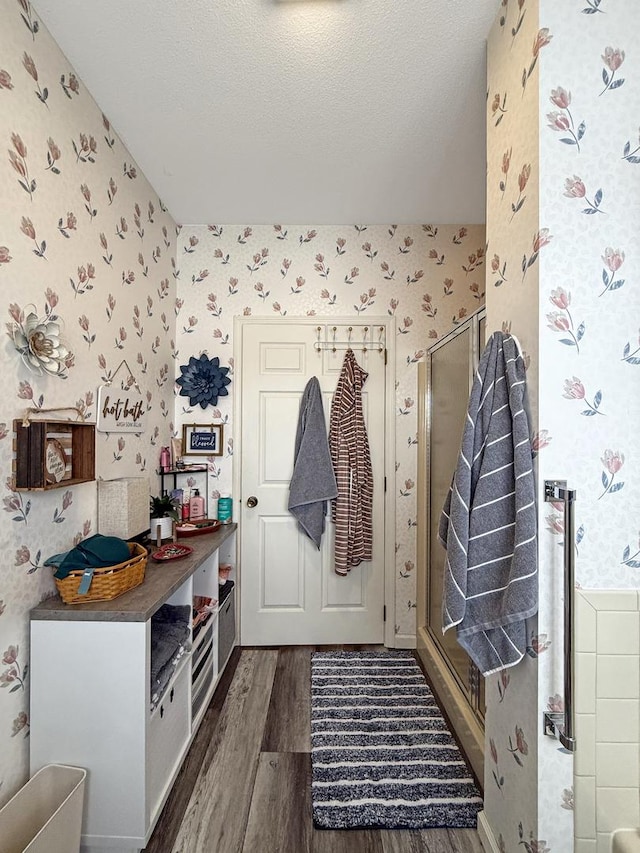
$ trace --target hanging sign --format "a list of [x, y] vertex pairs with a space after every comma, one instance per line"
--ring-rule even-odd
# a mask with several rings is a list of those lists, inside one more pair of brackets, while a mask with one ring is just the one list
[[71, 476], [70, 466], [67, 466], [67, 459], [64, 447], [58, 439], [50, 437], [46, 440], [45, 451], [45, 474], [46, 482], [50, 484], [58, 483], [64, 479], [69, 479]]
[[113, 385], [103, 385], [98, 387], [97, 402], [97, 419], [96, 428], [99, 432], [120, 433], [140, 433], [145, 431], [146, 425], [146, 409], [144, 397], [141, 392], [133, 386], [125, 390]]
[[[96, 428], [98, 432], [132, 433], [141, 433], [145, 431], [146, 423], [146, 407], [142, 391], [124, 358], [111, 376], [107, 377], [107, 384], [98, 387]], [[128, 378], [126, 382], [121, 382], [119, 387], [112, 382], [123, 366], [128, 371]]]

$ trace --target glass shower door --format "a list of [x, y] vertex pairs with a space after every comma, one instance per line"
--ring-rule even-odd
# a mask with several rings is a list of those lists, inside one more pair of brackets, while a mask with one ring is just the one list
[[480, 311], [428, 351], [427, 358], [427, 389], [428, 524], [426, 606], [427, 628], [444, 661], [462, 689], [475, 713], [482, 719], [484, 715], [484, 680], [467, 654], [457, 642], [455, 628], [442, 635], [442, 608], [445, 561], [445, 550], [438, 540], [438, 531], [440, 516], [457, 463], [466, 416], [470, 391], [480, 354], [485, 347], [486, 327], [484, 312]]
[[442, 635], [442, 608], [445, 560], [445, 550], [438, 539], [440, 513], [446, 498], [457, 462], [469, 396], [471, 328], [467, 327], [441, 347], [431, 352], [430, 367], [430, 396], [429, 465], [430, 469], [429, 492], [429, 555], [428, 592], [428, 623], [430, 632], [464, 689], [470, 691], [469, 657], [457, 642], [455, 628]]

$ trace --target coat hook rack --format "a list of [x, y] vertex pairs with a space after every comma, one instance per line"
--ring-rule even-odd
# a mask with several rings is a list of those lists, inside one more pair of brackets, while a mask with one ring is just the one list
[[[322, 326], [317, 326], [316, 331], [317, 339], [313, 346], [318, 352], [328, 348], [334, 353], [339, 349], [356, 349], [365, 353], [369, 350], [381, 353], [385, 353], [385, 326], [378, 327], [378, 341], [373, 340], [373, 328], [368, 326], [362, 327], [346, 326], [346, 340], [339, 340], [338, 335], [338, 326], [332, 326], [327, 331], [327, 340], [322, 340]], [[362, 342], [358, 344], [354, 339], [354, 334], [362, 328]]]

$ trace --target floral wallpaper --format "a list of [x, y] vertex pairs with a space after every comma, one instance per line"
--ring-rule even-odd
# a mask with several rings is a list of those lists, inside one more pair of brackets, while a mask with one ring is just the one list
[[[638, 298], [633, 287], [640, 271], [640, 136], [640, 68], [628, 36], [640, 26], [640, 7], [597, 0], [560, 4], [547, 0], [504, 0], [490, 39], [488, 137], [488, 266], [496, 276], [486, 282], [489, 325], [510, 324], [530, 358], [529, 385], [537, 400], [536, 437], [539, 486], [545, 478], [564, 477], [576, 491], [576, 581], [583, 589], [639, 588], [638, 547], [633, 520], [640, 509], [639, 465], [635, 424], [640, 404], [639, 345], [637, 335]], [[538, 764], [520, 790], [537, 791], [537, 823], [533, 799], [525, 799], [511, 812], [501, 808], [495, 791], [488, 798], [487, 812], [495, 835], [508, 852], [528, 843], [534, 850], [559, 852], [572, 848], [573, 818], [572, 760], [555, 741], [540, 735], [542, 710], [562, 710], [562, 617], [561, 613], [563, 518], [560, 506], [539, 501], [540, 558], [540, 613], [531, 651], [538, 656], [536, 699], [534, 672], [514, 695], [501, 701], [499, 681], [489, 686], [491, 734], [509, 724], [521, 726], [526, 742], [538, 740]], [[506, 151], [512, 163], [532, 163], [526, 189], [537, 186], [537, 209], [528, 226], [533, 238], [528, 247], [522, 216], [526, 208], [505, 210], [501, 199]], [[521, 722], [534, 706], [531, 729]], [[523, 303], [532, 305], [528, 315], [522, 311]]]
[[[176, 336], [172, 346], [177, 368], [203, 352], [233, 369], [233, 315], [291, 317], [312, 315], [357, 318], [361, 322], [370, 316], [392, 315], [396, 332], [396, 598], [395, 631], [400, 643], [414, 646], [416, 595], [417, 367], [427, 348], [484, 302], [484, 226], [435, 225], [345, 226], [272, 226], [210, 225], [182, 227], [178, 244], [178, 287]], [[232, 418], [234, 386], [233, 381], [226, 396], [204, 414], [225, 423], [225, 450], [222, 458], [216, 457], [209, 463], [210, 500], [232, 487], [233, 428]], [[199, 408], [192, 408], [184, 397], [177, 398], [177, 424], [192, 421]]]
[[[640, 375], [636, 359], [639, 298], [634, 285], [640, 279], [640, 169], [638, 127], [640, 112], [640, 67], [628, 34], [640, 31], [640, 9], [637, 4], [578, 3], [571, 13], [548, 0], [541, 3], [541, 16], [551, 38], [540, 68], [540, 176], [541, 220], [553, 237], [541, 256], [540, 287], [540, 424], [547, 432], [549, 444], [540, 454], [540, 477], [563, 476], [576, 491], [576, 584], [585, 589], [640, 588], [636, 519], [640, 510], [640, 459], [635, 421], [640, 413]], [[572, 779], [559, 769], [563, 758], [552, 741], [547, 740], [540, 772], [540, 801], [550, 805], [544, 816], [546, 837], [552, 839], [560, 828]], [[540, 626], [556, 647], [556, 655], [540, 662], [539, 707], [562, 702], [561, 669], [554, 663], [561, 649], [557, 588], [548, 582]], [[546, 545], [543, 569], [548, 577], [559, 570], [563, 520], [557, 506], [541, 504], [539, 525]], [[557, 114], [570, 124], [575, 136], [554, 129]]]
[[[42, 561], [96, 531], [96, 482], [39, 492], [15, 492], [11, 488], [13, 419], [21, 417], [26, 409], [78, 408], [87, 420], [95, 421], [97, 387], [113, 377], [123, 358], [126, 362], [115, 381], [134, 375], [146, 398], [147, 426], [143, 435], [96, 434], [96, 474], [105, 478], [147, 476], [154, 494], [159, 486], [156, 470], [160, 445], [169, 443], [174, 412], [170, 338], [175, 326], [175, 223], [43, 25], [28, 0], [0, 0], [0, 181], [3, 203], [0, 209], [0, 275], [7, 335], [0, 354], [4, 391], [0, 405], [0, 467], [3, 492], [0, 546], [5, 559], [0, 591], [0, 806], [12, 795], [28, 776], [29, 694], [29, 609], [54, 591], [51, 572]], [[67, 411], [44, 416], [67, 418]]]

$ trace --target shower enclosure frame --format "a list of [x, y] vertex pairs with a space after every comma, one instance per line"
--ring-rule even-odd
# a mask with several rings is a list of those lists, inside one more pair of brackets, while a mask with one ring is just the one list
[[[430, 614], [431, 484], [431, 451], [430, 442], [433, 418], [432, 369], [433, 356], [453, 341], [459, 346], [459, 336], [468, 333], [469, 344], [468, 361], [468, 386], [464, 394], [465, 409], [481, 351], [485, 346], [486, 310], [483, 306], [427, 350], [426, 360], [418, 365], [418, 458], [417, 495], [418, 504], [417, 555], [417, 640], [418, 652], [445, 712], [480, 784], [484, 777], [484, 680], [468, 656], [461, 649], [459, 654], [468, 658], [468, 670], [464, 679], [448, 656], [439, 627], [431, 624]], [[455, 451], [457, 457], [463, 426], [460, 422], [460, 435], [453, 439], [457, 444]], [[440, 507], [433, 507], [434, 513], [439, 513]]]

